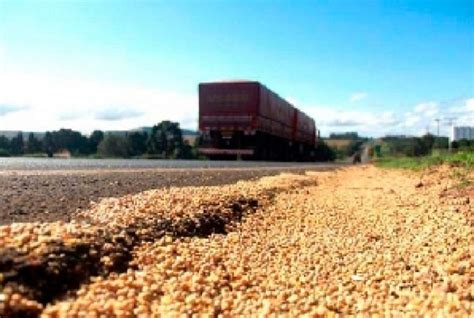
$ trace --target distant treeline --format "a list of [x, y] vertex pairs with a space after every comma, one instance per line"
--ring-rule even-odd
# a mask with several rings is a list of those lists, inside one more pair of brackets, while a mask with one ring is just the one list
[[330, 133], [330, 134], [328, 139], [341, 140], [354, 140], [365, 139], [360, 137], [359, 136], [357, 132], [345, 132], [343, 133]]
[[[84, 136], [80, 132], [69, 129], [62, 129], [55, 131], [48, 131], [40, 137], [32, 132], [26, 135], [20, 132], [10, 139], [0, 135], [0, 156], [46, 156], [51, 157], [57, 154], [85, 157], [153, 158], [168, 159], [193, 159], [198, 157], [196, 146], [198, 141], [192, 145], [183, 139], [183, 132], [178, 123], [169, 121], [162, 121], [146, 131], [132, 131], [122, 134], [106, 133], [97, 129], [88, 136]], [[429, 133], [421, 137], [394, 136], [382, 138], [380, 145], [382, 154], [393, 156], [408, 156], [412, 157], [428, 155], [435, 149], [448, 149], [449, 141], [447, 137], [437, 137]], [[362, 145], [371, 140], [367, 138], [361, 138], [355, 131], [341, 134], [331, 134], [326, 143], [320, 138], [316, 146], [316, 161], [331, 161], [335, 159], [343, 159], [361, 151]], [[474, 151], [474, 140], [461, 140], [451, 144], [452, 148]]]
[[[383, 138], [382, 152], [391, 155], [402, 155], [411, 157], [424, 156], [429, 154], [434, 150], [444, 150], [449, 148], [449, 139], [446, 137], [438, 137], [431, 134], [427, 134], [421, 137], [387, 137]], [[474, 140], [459, 140], [451, 143], [451, 147], [454, 149], [470, 150], [474, 150]]]
[[83, 135], [79, 132], [69, 129], [62, 129], [45, 133], [43, 138], [38, 138], [32, 132], [25, 136], [20, 132], [12, 140], [0, 135], [0, 156], [13, 156], [30, 155], [51, 157], [56, 154], [65, 152], [73, 156], [119, 157], [123, 158], [134, 157], [142, 157], [172, 159], [194, 159], [197, 155], [194, 146], [183, 140], [183, 135], [178, 123], [169, 121], [163, 121], [152, 127], [151, 133], [134, 131], [122, 135], [108, 134], [96, 129], [89, 137]]

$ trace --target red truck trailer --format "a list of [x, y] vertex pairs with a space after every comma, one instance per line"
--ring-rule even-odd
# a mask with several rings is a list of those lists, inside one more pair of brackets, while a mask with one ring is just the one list
[[200, 143], [199, 152], [212, 158], [221, 159], [229, 159], [236, 158], [260, 160], [310, 160], [316, 141], [316, 126], [314, 120], [296, 108], [288, 102], [260, 83], [253, 81], [236, 81], [232, 82], [223, 82], [201, 83], [199, 87], [199, 119]]

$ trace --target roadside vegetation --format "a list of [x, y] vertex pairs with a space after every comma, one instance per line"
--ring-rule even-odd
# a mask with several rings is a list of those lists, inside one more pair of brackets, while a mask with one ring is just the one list
[[385, 140], [379, 145], [382, 150], [379, 155], [374, 161], [376, 166], [387, 168], [406, 169], [420, 171], [433, 167], [444, 165], [449, 165], [452, 178], [458, 181], [456, 187], [460, 188], [467, 187], [474, 185], [472, 174], [474, 170], [474, 141], [462, 140], [452, 143], [450, 151], [448, 148], [448, 142], [447, 138], [436, 138], [431, 135], [426, 135], [420, 138], [413, 138], [402, 140], [398, 138], [392, 138]]
[[386, 137], [377, 142], [375, 147], [378, 147], [378, 151], [375, 151], [375, 161], [376, 165], [384, 167], [416, 169], [421, 169], [436, 165], [447, 164], [465, 166], [472, 169], [474, 161], [474, 140], [463, 140], [452, 142], [450, 147], [448, 137], [437, 137], [431, 134], [427, 134], [421, 137]]
[[344, 133], [331, 133], [325, 142], [330, 148], [333, 157], [337, 160], [342, 161], [354, 155], [355, 153], [360, 152], [361, 148], [365, 142], [369, 141], [369, 138], [359, 136], [357, 132], [348, 132]]
[[20, 156], [35, 157], [50, 157], [57, 156], [91, 158], [145, 158], [168, 159], [194, 159], [198, 158], [197, 152], [194, 145], [183, 139], [183, 134], [178, 122], [163, 121], [152, 127], [150, 134], [146, 131], [135, 131], [115, 133], [106, 133], [99, 130], [93, 131], [91, 135], [85, 136], [79, 132], [69, 129], [61, 129], [57, 131], [49, 131], [43, 134], [30, 133], [26, 136], [21, 132], [11, 139], [0, 135], [0, 157]]
[[[198, 154], [197, 147], [199, 143], [199, 137], [192, 135], [185, 136], [185, 131], [180, 128], [179, 123], [170, 121], [162, 121], [150, 129], [141, 131], [133, 131], [105, 132], [98, 130], [94, 131], [88, 136], [84, 136], [80, 132], [69, 129], [61, 129], [57, 131], [49, 131], [45, 133], [30, 133], [26, 136], [21, 131], [11, 139], [0, 135], [0, 157], [20, 156], [31, 157], [68, 157], [91, 158], [132, 158], [155, 159], [205, 159]], [[337, 151], [320, 139], [316, 146], [316, 161], [326, 162], [335, 160], [338, 156]]]
[[378, 158], [375, 162], [377, 166], [389, 168], [402, 168], [406, 169], [419, 170], [433, 166], [444, 164], [459, 166], [463, 166], [472, 170], [474, 166], [474, 151], [459, 151], [455, 153], [435, 153], [431, 155], [416, 157], [398, 156], [400, 157], [388, 157]]

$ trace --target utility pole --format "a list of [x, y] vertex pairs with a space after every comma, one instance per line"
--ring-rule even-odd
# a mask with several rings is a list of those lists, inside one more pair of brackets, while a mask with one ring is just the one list
[[[454, 121], [457, 119], [453, 117], [449, 118], [445, 118], [445, 120], [446, 120], [448, 124], [451, 129], [451, 135], [453, 131], [453, 127]], [[455, 140], [450, 140], [453, 138], [448, 138], [449, 153], [450, 152], [452, 151], [452, 142]]]
[[440, 119], [438, 118], [435, 119], [435, 120], [437, 123], [437, 136], [439, 139], [439, 132], [440, 134], [439, 127]]
[[440, 120], [441, 119], [437, 118], [435, 120], [437, 123], [437, 134], [435, 139], [435, 143], [434, 141], [432, 148], [436, 148], [435, 147], [439, 149], [442, 147], [440, 147], [439, 134], [440, 134], [439, 127]]

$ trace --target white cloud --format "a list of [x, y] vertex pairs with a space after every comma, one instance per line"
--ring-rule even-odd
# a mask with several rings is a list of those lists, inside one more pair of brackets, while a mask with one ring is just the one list
[[[1, 42], [0, 44], [0, 74], [5, 73], [5, 70], [8, 64], [7, 59], [6, 50], [4, 46], [3, 47]], [[0, 90], [2, 89], [0, 86]]]
[[439, 112], [439, 103], [432, 101], [428, 101], [430, 102], [425, 102], [418, 104], [414, 107], [414, 112], [429, 117], [435, 117]]
[[470, 98], [465, 101], [465, 109], [470, 112], [473, 112], [474, 114], [474, 98]]
[[446, 117], [452, 119], [456, 125], [461, 126], [474, 126], [474, 98], [470, 98], [463, 100], [459, 100], [452, 103], [453, 105], [448, 108], [446, 112]]
[[[449, 132], [448, 118], [456, 117], [455, 123], [458, 125], [474, 125], [474, 97], [453, 102], [439, 102], [431, 101], [419, 103], [406, 110], [400, 110], [388, 111], [384, 110], [374, 111], [361, 110], [361, 111], [350, 110], [346, 107], [338, 107], [326, 105], [304, 105], [297, 103], [302, 109], [316, 120], [317, 125], [324, 137], [333, 132], [357, 131], [360, 135], [375, 136], [384, 136], [388, 134], [395, 135], [420, 135], [426, 133], [427, 129], [432, 133], [437, 132], [435, 119], [440, 118], [440, 134], [448, 136]], [[455, 105], [457, 106], [448, 107], [450, 105]]]
[[8, 115], [6, 114], [17, 112], [25, 109], [27, 107], [25, 107], [21, 105], [8, 104], [0, 103], [0, 117], [3, 116]]
[[323, 136], [327, 136], [333, 132], [357, 131], [360, 135], [375, 136], [379, 136], [384, 135], [387, 130], [398, 125], [400, 120], [395, 114], [394, 112], [388, 111], [373, 112], [369, 111], [361, 111], [347, 110], [341, 107], [336, 107], [325, 105], [306, 105], [306, 106], [296, 103], [300, 108], [313, 118], [315, 119], [318, 128]]
[[[40, 131], [69, 128], [88, 133], [95, 129], [110, 130], [121, 130], [152, 125], [162, 120], [167, 119], [180, 122], [182, 128], [197, 129], [198, 105], [198, 97], [196, 93], [186, 94], [140, 86], [101, 83], [80, 79], [54, 78], [28, 74], [9, 74], [0, 72], [0, 130], [27, 130]], [[448, 102], [432, 101], [422, 102], [402, 110], [394, 108], [390, 112], [388, 107], [380, 110], [370, 110], [359, 107], [355, 111], [353, 106], [341, 106], [310, 104], [305, 105], [292, 98], [287, 99], [314, 118], [324, 137], [333, 132], [358, 131], [360, 135], [375, 136], [383, 136], [387, 134], [396, 134], [417, 135], [425, 132], [428, 126], [431, 132], [436, 132], [435, 118], [441, 118], [440, 126], [441, 134], [447, 135], [449, 131], [445, 118], [456, 118], [455, 123], [459, 125], [474, 125], [474, 97]]]
[[356, 102], [360, 101], [366, 98], [367, 98], [368, 94], [365, 92], [355, 92], [357, 93], [353, 93], [349, 98], [349, 102], [353, 103]]
[[138, 111], [133, 109], [133, 107], [109, 107], [101, 110], [95, 113], [95, 119], [110, 121], [122, 120], [124, 119], [138, 117], [144, 114], [142, 113], [144, 112]]
[[452, 103], [453, 105], [449, 107], [448, 107], [447, 111], [451, 114], [460, 116], [469, 115], [474, 113], [474, 98], [469, 98], [464, 100], [458, 101]]
[[0, 44], [0, 69], [5, 62], [6, 58], [6, 50], [4, 46]]
[[408, 128], [414, 127], [420, 124], [423, 120], [423, 119], [422, 115], [417, 114], [415, 109], [415, 113], [413, 112], [408, 112], [404, 114], [404, 119], [401, 124], [405, 127]]
[[197, 129], [198, 104], [196, 94], [188, 95], [170, 91], [164, 91], [154, 88], [127, 85], [109, 84], [77, 79], [63, 79], [21, 74], [2, 74], [0, 76], [0, 105], [24, 105], [29, 108], [6, 114], [0, 118], [0, 130], [51, 130], [66, 127], [85, 132], [89, 132], [95, 129], [112, 130], [128, 129], [152, 125], [164, 119], [168, 119], [180, 122], [183, 128]]

